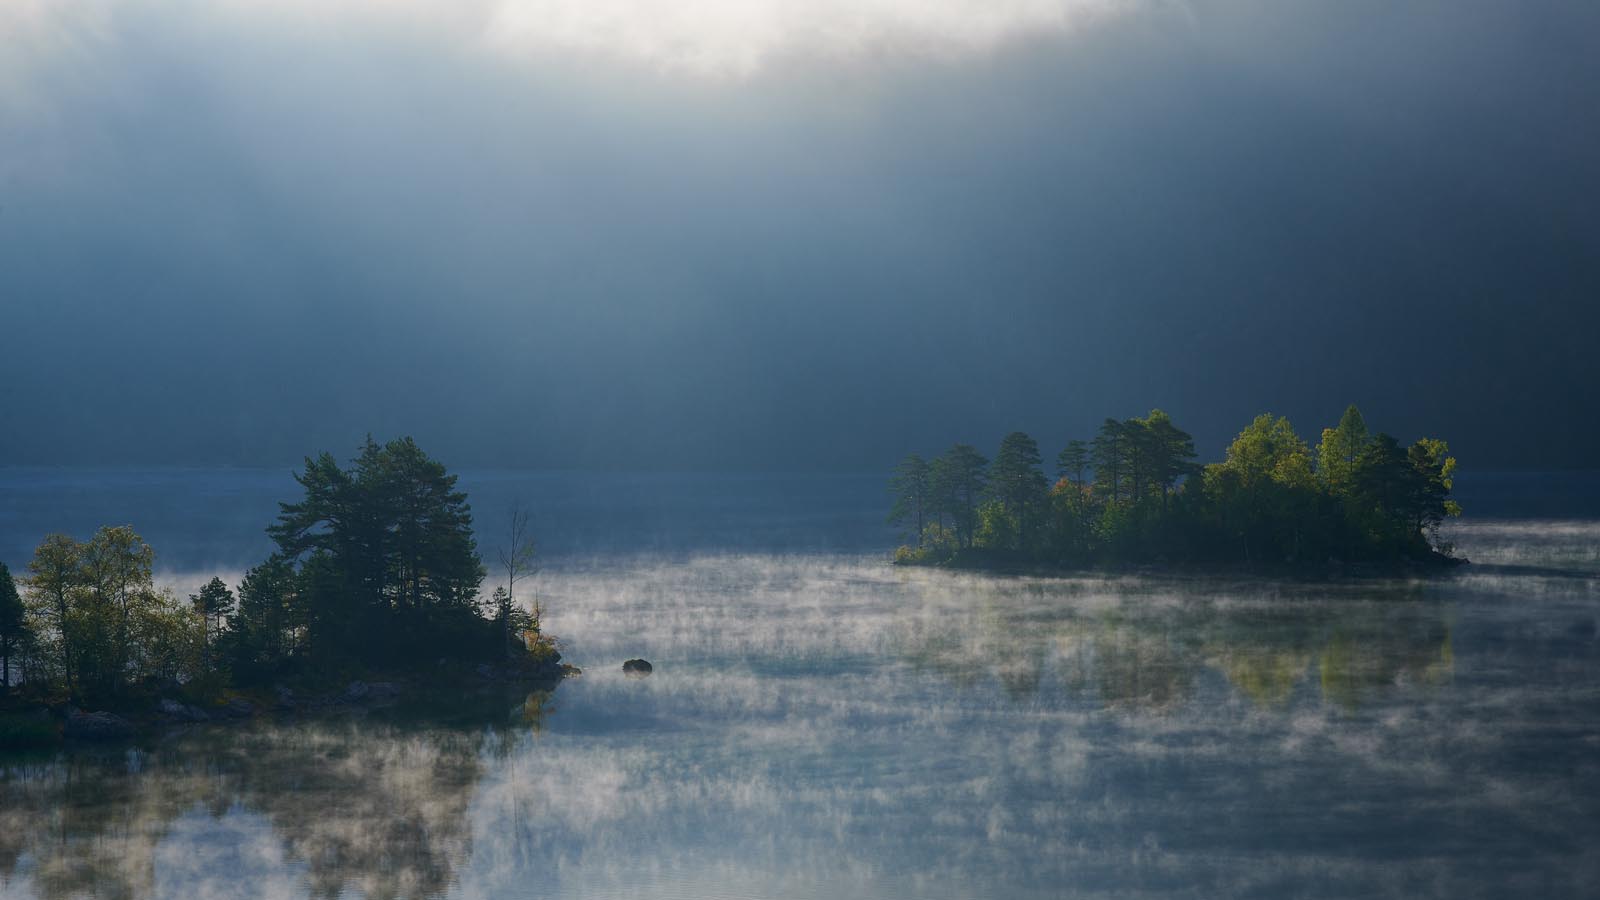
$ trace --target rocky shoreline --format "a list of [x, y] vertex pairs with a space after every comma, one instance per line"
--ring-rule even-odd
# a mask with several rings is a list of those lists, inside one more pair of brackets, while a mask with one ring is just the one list
[[180, 726], [239, 724], [261, 719], [358, 713], [417, 705], [505, 688], [552, 689], [566, 678], [582, 674], [577, 667], [555, 661], [534, 666], [480, 664], [466, 671], [454, 670], [427, 675], [386, 673], [379, 679], [356, 678], [338, 687], [308, 689], [305, 684], [275, 684], [264, 690], [233, 692], [205, 703], [192, 701], [175, 688], [125, 704], [99, 709], [83, 709], [74, 704], [38, 705], [0, 714], [0, 750], [50, 746], [66, 742], [100, 742], [122, 740], [155, 730]]

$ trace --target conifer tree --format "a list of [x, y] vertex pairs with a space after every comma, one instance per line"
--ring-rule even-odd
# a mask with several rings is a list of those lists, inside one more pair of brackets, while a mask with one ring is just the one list
[[13, 577], [6, 565], [0, 561], [0, 696], [8, 695], [11, 682], [12, 659], [29, 633], [25, 607], [19, 594]]
[[1317, 472], [1326, 487], [1335, 494], [1342, 495], [1349, 491], [1357, 461], [1372, 439], [1359, 409], [1353, 404], [1349, 405], [1335, 428], [1324, 428], [1317, 452]]
[[232, 592], [219, 577], [213, 577], [198, 593], [190, 596], [190, 602], [193, 609], [202, 619], [206, 662], [208, 666], [213, 664], [212, 649], [221, 633], [223, 621], [233, 613], [235, 598]]
[[1068, 442], [1057, 458], [1057, 477], [1070, 477], [1074, 484], [1082, 485], [1084, 478], [1084, 474], [1091, 460], [1088, 442], [1074, 439]]
[[904, 458], [895, 468], [889, 487], [894, 499], [888, 518], [891, 524], [911, 524], [915, 531], [917, 546], [920, 550], [923, 545], [926, 518], [931, 506], [931, 466], [920, 455], [913, 453]]
[[957, 443], [933, 463], [930, 473], [932, 492], [940, 501], [941, 507], [951, 515], [960, 546], [967, 549], [972, 546], [977, 523], [977, 509], [986, 487], [988, 461], [973, 446]]
[[1038, 509], [1043, 504], [1047, 484], [1041, 469], [1041, 459], [1037, 443], [1024, 432], [1013, 432], [1003, 439], [989, 472], [989, 494], [1001, 503], [1004, 509], [1016, 522], [1018, 549], [1029, 548], [1034, 520], [1038, 518]]

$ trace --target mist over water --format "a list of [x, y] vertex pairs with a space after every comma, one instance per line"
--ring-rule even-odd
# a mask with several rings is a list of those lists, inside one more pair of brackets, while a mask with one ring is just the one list
[[[515, 585], [583, 674], [546, 693], [477, 683], [437, 704], [421, 688], [440, 671], [416, 572], [472, 571], [455, 530], [417, 532], [446, 564], [408, 562], [410, 602], [371, 649], [426, 646], [393, 707], [153, 730], [125, 742], [0, 753], [0, 898], [625, 898], [915, 900], [1087, 897], [1580, 897], [1600, 884], [1600, 479], [1591, 386], [1600, 383], [1600, 2], [1581, 0], [284, 0], [0, 0], [0, 560], [21, 576], [43, 537], [128, 524], [155, 549], [155, 580], [178, 601], [217, 575], [232, 586], [274, 550], [266, 534], [304, 454], [408, 435], [461, 477], [493, 591], [497, 553], [526, 508], [540, 570]], [[885, 480], [894, 460], [1025, 431], [1045, 457], [1099, 433], [1165, 459], [1184, 435], [1099, 428], [1159, 406], [1209, 461], [1266, 411], [1312, 441], [1350, 405], [1434, 469], [1438, 438], [1465, 464], [1454, 489], [1467, 514], [1437, 535], [1474, 564], [1425, 578], [1140, 571], [1021, 578], [895, 567]], [[131, 642], [172, 663], [195, 631], [165, 605], [145, 636], [93, 604], [72, 657], [117, 684]], [[53, 729], [13, 695], [0, 708], [0, 744]], [[1414, 485], [1382, 443], [1372, 487]], [[1293, 511], [1243, 492], [1247, 522]], [[315, 566], [300, 584], [321, 603], [332, 580]], [[1304, 476], [1294, 455], [1273, 467], [1274, 480]], [[650, 678], [623, 677], [630, 657], [653, 661]]]
[[[481, 543], [514, 496], [533, 505], [547, 556], [532, 588], [581, 677], [544, 696], [485, 694], [450, 710], [177, 730], [121, 748], [70, 747], [53, 755], [0, 758], [0, 897], [308, 896], [909, 898], [1107, 896], [1582, 896], [1600, 872], [1600, 656], [1595, 519], [1464, 519], [1450, 535], [1480, 565], [1451, 578], [1315, 582], [1161, 576], [1012, 578], [897, 569], [886, 564], [880, 479], [470, 475], [463, 476], [479, 515]], [[191, 472], [193, 527], [153, 506], [141, 521], [176, 585], [251, 563], [260, 537], [227, 524], [260, 519], [290, 483], [281, 475]], [[45, 528], [46, 511], [86, 523], [172, 484], [124, 472], [98, 481], [9, 477], [6, 539]], [[657, 667], [650, 679], [625, 679], [619, 663], [640, 655]]]

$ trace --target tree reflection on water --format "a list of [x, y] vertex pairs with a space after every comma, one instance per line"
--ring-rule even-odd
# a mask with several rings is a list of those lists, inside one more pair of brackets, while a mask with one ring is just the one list
[[[1399, 584], [1370, 587], [1368, 596], [1342, 596], [1307, 587], [1276, 595], [1229, 596], [1225, 586], [1190, 585], [1189, 595], [1179, 602], [1149, 585], [1119, 595], [1116, 602], [1040, 603], [1016, 602], [1034, 590], [1024, 582], [1009, 592], [976, 594], [976, 609], [967, 617], [940, 617], [937, 626], [918, 629], [907, 658], [967, 688], [993, 677], [1011, 699], [1021, 701], [1047, 687], [1054, 677], [1068, 693], [1091, 697], [1108, 709], [1170, 711], [1190, 699], [1205, 671], [1219, 672], [1234, 689], [1262, 709], [1284, 708], [1298, 686], [1311, 679], [1325, 701], [1353, 711], [1372, 695], [1406, 684], [1433, 684], [1450, 677], [1454, 662], [1448, 614], [1439, 603], [1420, 597], [1414, 588]], [[1085, 586], [1104, 590], [1103, 582]]]
[[[472, 838], [468, 812], [487, 761], [503, 756], [513, 748], [515, 729], [400, 723], [360, 717], [232, 727], [203, 727], [174, 732], [134, 748], [83, 748], [0, 767], [0, 874], [10, 881], [26, 857], [33, 890], [41, 897], [158, 897], [155, 868], [159, 847], [182, 816], [203, 814], [217, 821], [237, 810], [264, 817], [278, 841], [282, 862], [300, 871], [299, 892], [332, 899], [352, 891], [369, 898], [435, 897], [449, 888], [456, 866], [471, 853]], [[549, 698], [542, 691], [517, 701], [505, 724], [538, 728]]]

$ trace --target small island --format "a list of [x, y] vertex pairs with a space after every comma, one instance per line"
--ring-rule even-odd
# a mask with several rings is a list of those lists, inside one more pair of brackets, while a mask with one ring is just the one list
[[1406, 448], [1387, 433], [1370, 433], [1359, 410], [1352, 404], [1335, 427], [1326, 428], [1315, 451], [1297, 435], [1287, 418], [1260, 414], [1234, 439], [1221, 462], [1197, 465], [1193, 438], [1159, 409], [1142, 418], [1106, 419], [1092, 440], [1071, 440], [1057, 458], [1057, 481], [1046, 480], [1037, 443], [1022, 431], [1004, 437], [992, 463], [971, 445], [957, 444], [932, 461], [912, 453], [896, 467], [890, 486], [894, 499], [889, 521], [906, 527], [908, 540], [894, 555], [898, 564], [995, 569], [1169, 566], [1310, 568], [1330, 565], [1344, 569], [1441, 568], [1464, 563], [1439, 536], [1439, 524], [1461, 511], [1450, 495], [1456, 463], [1444, 441], [1424, 437]]
[[86, 541], [51, 533], [38, 545], [25, 578], [17, 579], [0, 563], [0, 745], [48, 744], [61, 737], [120, 737], [142, 723], [244, 718], [260, 713], [374, 705], [494, 683], [551, 686], [567, 674], [555, 640], [541, 632], [539, 616], [514, 602], [515, 583], [531, 571], [533, 551], [525, 513], [513, 513], [509, 544], [498, 554], [506, 581], [486, 597], [480, 591], [488, 571], [479, 554], [466, 495], [456, 489], [456, 478], [408, 437], [381, 445], [370, 438], [346, 468], [327, 453], [308, 459], [296, 479], [304, 492], [267, 530], [277, 550], [245, 574], [236, 592], [216, 577], [185, 601], [154, 583], [154, 550], [129, 526], [105, 526]]

